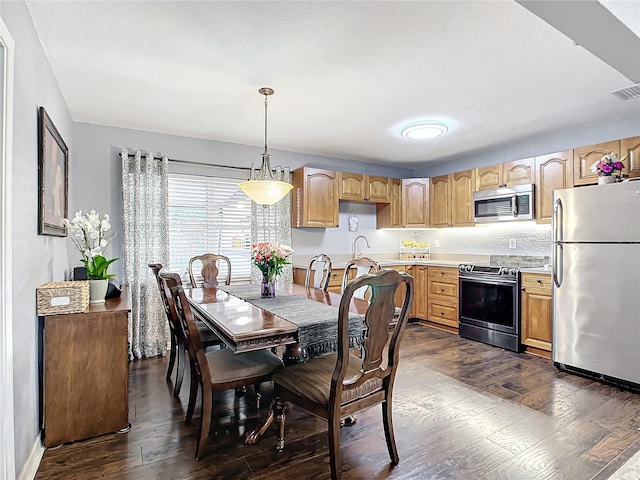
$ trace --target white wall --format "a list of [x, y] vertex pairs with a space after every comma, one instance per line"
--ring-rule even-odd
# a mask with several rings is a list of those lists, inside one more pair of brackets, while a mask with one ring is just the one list
[[[102, 213], [109, 213], [112, 218], [113, 231], [121, 234], [113, 242], [108, 253], [109, 257], [122, 258], [122, 216], [121, 165], [119, 154], [122, 149], [150, 151], [156, 154], [165, 154], [171, 159], [184, 160], [212, 164], [250, 167], [253, 162], [258, 166], [261, 160], [262, 147], [213, 141], [82, 123], [75, 123], [74, 128], [75, 148], [77, 161], [71, 163], [72, 177], [79, 180], [73, 182], [73, 200], [69, 207], [70, 215], [78, 209], [87, 210], [94, 209]], [[303, 165], [401, 178], [411, 176], [413, 171], [333, 158], [270, 149], [272, 166], [288, 166], [293, 170]], [[111, 270], [122, 280], [122, 261], [117, 261]]]
[[[35, 290], [37, 286], [50, 281], [65, 279], [69, 262], [67, 251], [68, 238], [37, 235], [38, 215], [38, 163], [37, 114], [39, 106], [44, 106], [70, 150], [70, 164], [74, 164], [79, 159], [74, 153], [72, 121], [40, 44], [25, 3], [18, 2], [2, 2], [1, 15], [15, 41], [15, 67], [13, 137], [13, 249], [12, 253], [13, 269], [13, 304], [14, 397], [15, 421], [15, 459], [16, 471], [20, 472], [36, 440], [39, 428], [38, 353], [38, 321], [35, 309]], [[77, 181], [71, 176], [70, 182]]]
[[[365, 235], [369, 241], [370, 248], [366, 248], [363, 240], [358, 242], [360, 252], [364, 255], [388, 254], [392, 253], [399, 254], [402, 237], [409, 235], [415, 230], [424, 237], [430, 239], [431, 254], [496, 255], [536, 255], [549, 256], [551, 252], [551, 225], [538, 225], [533, 222], [512, 222], [465, 227], [430, 229], [376, 229], [375, 215], [376, 211], [375, 206], [348, 202], [340, 202], [339, 228], [305, 228], [293, 229], [292, 242], [294, 250], [294, 263], [297, 258], [306, 259], [306, 257], [324, 252], [330, 256], [350, 254], [353, 241], [357, 235]], [[348, 218], [352, 211], [359, 217], [359, 227], [357, 232], [348, 232]], [[509, 248], [509, 239], [516, 239], [516, 249]], [[437, 239], [440, 247], [434, 247]]]
[[627, 115], [627, 118], [613, 118], [601, 120], [594, 124], [582, 124], [565, 128], [561, 133], [551, 132], [523, 139], [519, 142], [511, 145], [495, 145], [482, 152], [476, 152], [472, 154], [446, 158], [415, 171], [415, 177], [431, 177], [482, 166], [496, 165], [505, 162], [547, 154], [629, 137], [640, 136], [640, 102], [635, 114]]

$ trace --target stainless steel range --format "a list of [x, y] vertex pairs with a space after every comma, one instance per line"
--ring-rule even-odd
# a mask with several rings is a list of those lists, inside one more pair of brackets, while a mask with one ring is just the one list
[[501, 347], [513, 351], [520, 351], [520, 331], [519, 320], [520, 314], [519, 269], [515, 267], [460, 264], [459, 269], [459, 333], [462, 337]]

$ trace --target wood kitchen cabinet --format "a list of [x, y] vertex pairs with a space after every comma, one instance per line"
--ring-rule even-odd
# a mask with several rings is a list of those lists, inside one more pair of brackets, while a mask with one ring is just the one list
[[339, 176], [339, 199], [343, 200], [367, 202], [378, 203], [390, 203], [391, 199], [391, 190], [392, 180], [387, 177], [345, 172], [338, 172]]
[[402, 180], [398, 179], [391, 179], [390, 196], [390, 203], [376, 203], [376, 224], [377, 228], [387, 228], [402, 227]]
[[493, 166], [476, 168], [475, 171], [476, 179], [476, 190], [489, 190], [507, 186], [511, 186], [527, 184], [533, 184], [535, 180], [534, 157], [508, 162]]
[[531, 353], [536, 353], [549, 358], [552, 346], [552, 279], [550, 274], [543, 274], [521, 273], [521, 343], [525, 345]]
[[623, 162], [625, 166], [622, 172], [625, 175], [632, 178], [640, 177], [640, 136], [636, 137], [633, 137], [620, 140], [620, 159], [626, 156], [627, 157]]
[[456, 267], [450, 267], [428, 266], [427, 284], [428, 300], [427, 319], [431, 322], [453, 328], [458, 329], [459, 320], [458, 311], [458, 271]]
[[469, 226], [473, 226], [473, 214], [472, 205], [473, 193], [475, 186], [475, 170], [467, 170], [446, 175], [430, 178], [430, 218], [432, 227]]
[[423, 320], [427, 320], [427, 302], [428, 294], [427, 277], [428, 267], [425, 265], [419, 265], [417, 264], [406, 267], [406, 272], [414, 278], [414, 294], [410, 314], [410, 318], [415, 318]]
[[569, 188], [573, 188], [573, 150], [569, 150], [536, 157], [535, 156], [536, 176], [536, 219], [537, 223], [551, 223], [553, 212], [553, 194], [554, 190]]
[[120, 298], [108, 300], [103, 304], [90, 304], [84, 313], [50, 315], [43, 317], [43, 379], [44, 445], [48, 447], [114, 432], [128, 428], [128, 344], [127, 335], [128, 313], [130, 309], [128, 294], [125, 289]]
[[451, 191], [450, 175], [443, 175], [430, 178], [430, 223], [431, 227], [448, 227], [451, 223], [450, 207]]
[[595, 162], [600, 160], [603, 156], [614, 152], [620, 159], [620, 140], [608, 142], [589, 146], [580, 147], [574, 149], [573, 162], [574, 169], [573, 182], [574, 186], [597, 184], [598, 175], [591, 171], [591, 167]]
[[430, 182], [428, 178], [415, 178], [411, 179], [402, 179], [402, 223], [404, 227], [411, 228], [430, 228], [429, 217], [429, 188]]
[[294, 171], [292, 175], [292, 182], [294, 186], [292, 194], [292, 227], [338, 227], [339, 221], [339, 172], [313, 168], [304, 167]]

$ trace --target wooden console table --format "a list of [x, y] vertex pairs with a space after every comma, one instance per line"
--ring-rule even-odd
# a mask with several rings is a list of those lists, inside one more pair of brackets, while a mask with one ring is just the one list
[[44, 446], [50, 447], [103, 434], [128, 430], [128, 343], [127, 329], [130, 304], [128, 291], [125, 287], [120, 298], [108, 300], [103, 304], [90, 304], [84, 313], [44, 316], [43, 372], [44, 432]]

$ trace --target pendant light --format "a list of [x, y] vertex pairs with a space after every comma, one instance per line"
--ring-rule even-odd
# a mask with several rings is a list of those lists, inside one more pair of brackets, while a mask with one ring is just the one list
[[240, 183], [239, 186], [244, 193], [252, 200], [258, 204], [266, 205], [270, 205], [275, 203], [282, 199], [294, 186], [286, 182], [276, 180], [273, 175], [270, 163], [270, 156], [267, 149], [267, 97], [273, 94], [274, 90], [268, 87], [259, 88], [259, 93], [265, 96], [265, 134], [264, 151], [262, 154], [262, 164], [257, 179], [250, 180]]

